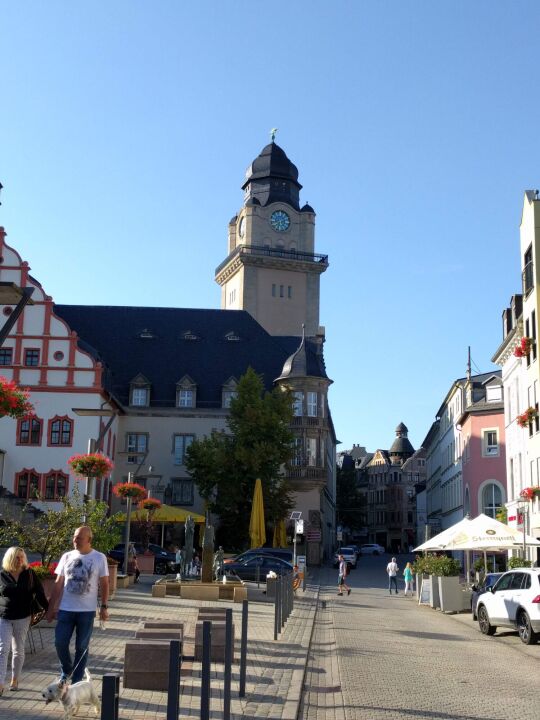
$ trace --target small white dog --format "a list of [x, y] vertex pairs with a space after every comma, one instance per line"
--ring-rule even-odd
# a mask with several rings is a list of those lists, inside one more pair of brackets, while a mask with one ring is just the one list
[[56, 681], [46, 687], [42, 694], [47, 704], [56, 700], [62, 703], [64, 710], [64, 716], [65, 720], [70, 720], [78, 711], [81, 704], [92, 704], [97, 715], [100, 711], [101, 705], [97, 694], [92, 684], [89, 671], [85, 668], [85, 680], [76, 683], [72, 685], [65, 683]]

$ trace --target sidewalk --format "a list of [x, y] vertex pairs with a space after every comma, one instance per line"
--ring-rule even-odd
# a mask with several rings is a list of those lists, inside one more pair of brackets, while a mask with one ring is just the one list
[[[294, 610], [277, 642], [273, 641], [274, 619], [274, 604], [262, 601], [262, 591], [251, 590], [249, 608], [246, 698], [238, 698], [240, 638], [241, 628], [241, 605], [220, 601], [220, 607], [232, 607], [235, 627], [235, 662], [233, 666], [231, 714], [233, 718], [267, 718], [271, 720], [295, 720], [299, 703], [319, 590], [317, 573], [313, 575], [304, 592], [297, 592]], [[101, 676], [107, 673], [117, 673], [121, 676], [120, 687], [119, 718], [134, 720], [163, 720], [166, 712], [166, 693], [151, 691], [124, 690], [122, 686], [124, 647], [126, 641], [133, 638], [136, 630], [142, 621], [154, 619], [182, 620], [187, 624], [185, 633], [188, 647], [192, 645], [198, 608], [216, 604], [170, 597], [151, 598], [151, 577], [145, 577], [140, 584], [117, 592], [110, 604], [111, 617], [104, 631], [95, 626], [88, 667], [101, 694]], [[41, 696], [42, 689], [59, 675], [59, 668], [54, 645], [54, 629], [45, 624], [40, 631], [44, 645], [42, 649], [38, 630], [32, 631], [37, 653], [27, 654], [18, 693], [7, 692], [0, 699], [0, 716], [20, 720], [35, 720], [43, 718], [62, 718], [61, 704], [46, 705]], [[183, 664], [180, 693], [180, 717], [198, 717], [200, 705], [200, 663], [188, 661]], [[220, 717], [223, 709], [223, 664], [212, 664], [211, 712]], [[77, 717], [96, 717], [91, 706], [83, 706]]]

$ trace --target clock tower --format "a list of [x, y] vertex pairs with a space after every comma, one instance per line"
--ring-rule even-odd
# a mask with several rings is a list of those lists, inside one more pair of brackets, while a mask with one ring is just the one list
[[245, 202], [239, 213], [231, 219], [228, 229], [228, 257], [216, 268], [215, 278], [221, 289], [221, 309], [246, 310], [273, 336], [301, 336], [303, 324], [308, 337], [324, 334], [319, 325], [320, 275], [328, 268], [328, 256], [314, 253], [315, 210], [307, 204], [300, 208], [299, 193], [302, 187], [298, 181], [298, 170], [279, 146], [272, 141], [249, 166], [243, 186]]

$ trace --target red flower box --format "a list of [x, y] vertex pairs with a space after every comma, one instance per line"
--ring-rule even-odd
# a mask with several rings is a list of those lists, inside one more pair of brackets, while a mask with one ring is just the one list
[[519, 358], [528, 356], [530, 353], [535, 342], [533, 338], [523, 337], [520, 342], [520, 344], [516, 347], [514, 351], [514, 355]]

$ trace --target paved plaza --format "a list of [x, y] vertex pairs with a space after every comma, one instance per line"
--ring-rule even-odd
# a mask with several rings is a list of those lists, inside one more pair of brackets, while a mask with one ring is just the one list
[[[234, 665], [232, 718], [267, 718], [271, 720], [355, 720], [411, 720], [415, 718], [430, 720], [537, 720], [539, 714], [537, 697], [540, 668], [540, 645], [525, 647], [514, 633], [503, 633], [492, 638], [482, 636], [468, 614], [448, 616], [425, 607], [419, 607], [414, 599], [388, 594], [386, 587], [386, 557], [363, 558], [349, 579], [353, 590], [351, 596], [337, 597], [335, 585], [336, 570], [325, 568], [313, 574], [304, 594], [299, 593], [295, 609], [278, 643], [273, 641], [273, 606], [259, 593], [250, 604], [247, 683], [247, 697], [238, 698], [238, 663]], [[124, 641], [133, 637], [140, 622], [151, 618], [183, 619], [187, 624], [186, 654], [190, 653], [198, 607], [211, 604], [172, 598], [150, 598], [150, 578], [146, 578], [141, 585], [118, 591], [111, 605], [111, 619], [104, 631], [96, 627], [91, 652], [90, 669], [97, 683], [104, 673], [122, 673]], [[53, 629], [46, 626], [41, 632], [44, 645], [41, 649], [39, 634], [34, 631], [37, 653], [28, 654], [20, 690], [0, 697], [0, 718], [26, 720], [63, 717], [60, 705], [45, 705], [39, 691], [57, 675], [58, 666], [53, 645]], [[120, 689], [120, 719], [153, 720], [165, 717], [166, 693]], [[188, 659], [182, 666], [180, 717], [200, 717], [200, 665]], [[212, 665], [211, 718], [222, 718], [222, 665]], [[241, 606], [221, 603], [233, 607], [238, 656]], [[89, 708], [82, 709], [78, 717], [96, 717]]]

